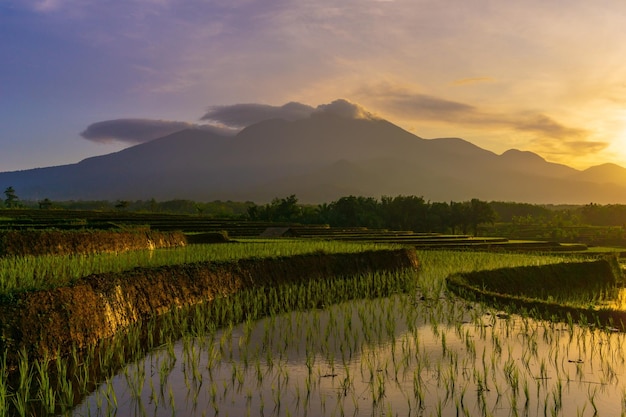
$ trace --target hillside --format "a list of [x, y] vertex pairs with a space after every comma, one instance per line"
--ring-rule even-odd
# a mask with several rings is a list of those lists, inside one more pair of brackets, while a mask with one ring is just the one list
[[315, 114], [308, 118], [294, 121], [268, 120], [249, 126], [235, 136], [223, 136], [203, 130], [185, 130], [111, 154], [86, 159], [75, 164], [21, 171], [0, 173], [0, 187], [14, 186], [22, 200], [49, 198], [55, 200], [80, 199], [166, 199], [183, 198], [201, 201], [224, 200], [250, 200], [262, 203], [278, 196], [296, 194], [302, 202], [320, 203], [351, 194], [373, 196], [406, 194], [417, 195], [433, 201], [461, 200], [473, 198], [538, 203], [626, 203], [626, 169], [615, 165], [605, 165], [581, 171], [559, 164], [550, 163], [534, 153], [511, 150], [499, 155], [457, 138], [422, 139], [385, 120], [346, 118], [331, 114]]

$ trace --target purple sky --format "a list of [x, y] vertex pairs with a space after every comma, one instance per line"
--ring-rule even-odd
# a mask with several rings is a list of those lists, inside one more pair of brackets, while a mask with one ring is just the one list
[[510, 2], [474, 0], [276, 0], [0, 0], [0, 172], [76, 162], [86, 157], [112, 152], [187, 125], [219, 123], [221, 128], [253, 121], [268, 114], [295, 118], [342, 97], [423, 137], [458, 136], [498, 153], [510, 148], [534, 151], [548, 159], [581, 168], [605, 162], [626, 163], [626, 6], [620, 1], [540, 1]]

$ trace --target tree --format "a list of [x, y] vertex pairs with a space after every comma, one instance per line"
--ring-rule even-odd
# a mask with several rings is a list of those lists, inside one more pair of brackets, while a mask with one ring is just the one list
[[380, 228], [383, 222], [379, 212], [379, 205], [376, 199], [370, 197], [352, 196], [344, 197], [330, 204], [331, 220], [330, 224], [334, 226]]
[[52, 205], [52, 201], [48, 198], [46, 198], [38, 202], [39, 208], [45, 210], [50, 209]]
[[19, 198], [16, 193], [14, 187], [10, 186], [4, 190], [5, 200], [4, 199], [5, 205], [6, 207], [10, 208], [14, 208], [19, 206]]
[[272, 206], [273, 218], [270, 220], [286, 222], [291, 221], [297, 221], [301, 217], [302, 211], [298, 204], [298, 200], [295, 195], [291, 195], [285, 198], [279, 199], [274, 199], [272, 202]]
[[467, 234], [469, 223], [469, 205], [466, 201], [465, 203], [459, 202], [450, 202], [450, 226], [454, 235], [455, 235], [457, 226], [459, 226], [462, 234]]
[[422, 197], [412, 196], [404, 196], [400, 195], [393, 198], [384, 196], [382, 197], [381, 208], [385, 222], [385, 226], [393, 230], [410, 230], [418, 232], [423, 232], [428, 230], [428, 206]]
[[428, 215], [429, 232], [436, 232], [445, 233], [450, 226], [451, 210], [449, 204], [445, 202], [435, 202], [430, 204]]
[[116, 205], [115, 203], [115, 208], [119, 210], [123, 210], [127, 208], [130, 204], [130, 202], [126, 200], [117, 200]]
[[247, 208], [247, 214], [250, 220], [265, 221], [292, 222], [300, 221], [302, 216], [302, 209], [298, 204], [298, 200], [295, 195], [291, 195], [285, 198], [275, 198], [268, 204], [263, 205], [265, 206], [252, 205]]
[[469, 223], [471, 226], [475, 237], [477, 234], [477, 229], [480, 224], [489, 223], [493, 223], [496, 218], [496, 214], [491, 205], [486, 202], [476, 199], [472, 199], [469, 203]]

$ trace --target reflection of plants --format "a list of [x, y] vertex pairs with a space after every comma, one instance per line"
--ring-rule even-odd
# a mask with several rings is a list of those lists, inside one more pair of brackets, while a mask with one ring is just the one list
[[[110, 410], [123, 406], [121, 393], [134, 398], [142, 405], [171, 410], [186, 405], [231, 415], [233, 399], [246, 397], [244, 414], [271, 413], [280, 408], [281, 415], [315, 415], [324, 413], [366, 414], [373, 408], [379, 412], [404, 414], [404, 406], [414, 414], [471, 415], [480, 411], [488, 415], [519, 415], [532, 408], [555, 414], [564, 413], [575, 381], [585, 381], [592, 374], [607, 389], [620, 383], [616, 376], [623, 373], [624, 353], [620, 348], [625, 336], [579, 325], [573, 317], [564, 325], [532, 320], [529, 315], [496, 314], [487, 308], [449, 297], [442, 282], [450, 272], [528, 262], [545, 262], [545, 258], [522, 255], [502, 255], [444, 252], [421, 252], [422, 270], [418, 277], [412, 272], [323, 279], [303, 285], [264, 288], [216, 299], [211, 303], [179, 310], [144, 325], [134, 327], [110, 343], [110, 348], [92, 351], [87, 355], [58, 361], [56, 376], [46, 380], [44, 368], [27, 358], [23, 366], [24, 386], [31, 375], [31, 390], [27, 401], [19, 400], [15, 393], [0, 375], [0, 393], [4, 389], [9, 402], [14, 412], [17, 400], [26, 404], [26, 416], [35, 407], [60, 409], [72, 395], [75, 401], [94, 386], [78, 380], [96, 379], [105, 382], [86, 403]], [[585, 393], [575, 400], [600, 413], [604, 389]], [[127, 378], [112, 378], [119, 363], [133, 363], [120, 372]], [[349, 303], [333, 304], [345, 299], [345, 292], [362, 300]], [[188, 392], [186, 403], [178, 398], [180, 388]], [[148, 366], [138, 359], [149, 349]], [[61, 386], [60, 378], [75, 381], [73, 386]], [[96, 375], [87, 371], [96, 367], [109, 371]], [[306, 310], [320, 301], [328, 307]], [[153, 336], [144, 338], [147, 348], [139, 342], [147, 330]], [[372, 293], [390, 298], [371, 299]], [[43, 399], [53, 388], [54, 398]], [[294, 305], [302, 309], [287, 315]], [[404, 404], [395, 403], [398, 392]], [[419, 294], [411, 292], [418, 286]]]
[[29, 364], [28, 355], [25, 349], [20, 350], [19, 366], [19, 376], [18, 387], [13, 397], [13, 403], [18, 416], [22, 417], [27, 415], [28, 408], [28, 403], [30, 400], [30, 394], [32, 378], [32, 369], [29, 368]]

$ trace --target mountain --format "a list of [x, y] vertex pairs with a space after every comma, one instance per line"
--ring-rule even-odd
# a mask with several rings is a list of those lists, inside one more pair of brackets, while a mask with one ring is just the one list
[[577, 174], [577, 178], [582, 181], [596, 182], [602, 184], [613, 184], [626, 187], [626, 168], [611, 163], [607, 163], [597, 166], [591, 167]]
[[160, 200], [180, 198], [202, 201], [227, 200], [266, 202], [273, 198], [296, 194], [301, 202], [328, 202], [349, 194], [379, 197], [383, 195], [418, 195], [432, 201], [459, 201], [473, 198], [536, 203], [626, 203], [626, 168], [608, 164], [581, 171], [559, 164], [550, 163], [534, 153], [511, 150], [499, 155], [458, 138], [422, 139], [385, 120], [347, 118], [329, 113], [314, 113], [310, 118], [293, 121], [274, 119], [251, 125], [235, 136], [224, 136], [204, 130], [188, 129], [107, 155], [89, 158], [70, 165], [0, 173], [0, 188], [13, 186], [22, 199], [82, 200], [155, 199]]

